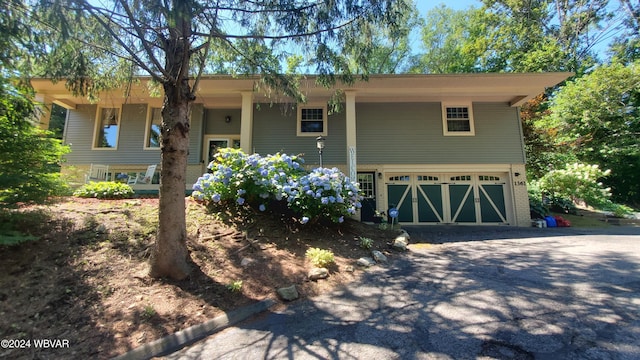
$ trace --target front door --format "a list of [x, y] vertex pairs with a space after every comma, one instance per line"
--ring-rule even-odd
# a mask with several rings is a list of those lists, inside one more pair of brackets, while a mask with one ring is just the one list
[[359, 172], [357, 175], [357, 181], [360, 185], [360, 189], [362, 193], [363, 197], [361, 201], [362, 206], [361, 211], [361, 221], [372, 222], [374, 221], [375, 212], [377, 207], [376, 201], [375, 190], [375, 172]]

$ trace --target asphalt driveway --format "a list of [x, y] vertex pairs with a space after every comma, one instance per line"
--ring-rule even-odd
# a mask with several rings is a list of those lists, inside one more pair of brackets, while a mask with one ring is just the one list
[[394, 256], [388, 265], [368, 270], [362, 281], [340, 291], [293, 304], [280, 311], [270, 311], [222, 331], [173, 354], [167, 355], [167, 359], [533, 359], [640, 359], [640, 228], [614, 228], [606, 230], [429, 227], [408, 229], [414, 243], [421, 237], [421, 243], [411, 245], [411, 251], [401, 256]]

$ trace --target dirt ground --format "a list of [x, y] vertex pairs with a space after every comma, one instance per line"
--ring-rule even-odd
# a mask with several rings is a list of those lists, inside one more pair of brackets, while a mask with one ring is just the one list
[[[31, 230], [40, 240], [10, 247], [0, 247], [0, 338], [13, 341], [0, 349], [0, 358], [15, 359], [110, 358], [171, 333], [208, 320], [223, 313], [275, 295], [276, 288], [295, 284], [302, 297], [312, 296], [349, 283], [365, 271], [354, 264], [359, 257], [370, 256], [370, 251], [360, 248], [360, 236], [374, 239], [374, 247], [392, 257], [401, 255], [389, 250], [388, 244], [398, 233], [353, 221], [347, 221], [339, 226], [294, 226], [290, 219], [269, 217], [263, 213], [212, 213], [194, 201], [187, 200], [188, 245], [192, 260], [192, 275], [184, 281], [154, 279], [147, 277], [148, 261], [157, 228], [157, 199], [111, 200], [69, 198], [53, 205], [20, 209], [42, 217], [42, 224]], [[336, 261], [327, 280], [309, 281], [306, 274], [312, 267], [303, 254], [312, 246], [333, 251]], [[34, 342], [43, 339], [54, 340], [48, 348]]]

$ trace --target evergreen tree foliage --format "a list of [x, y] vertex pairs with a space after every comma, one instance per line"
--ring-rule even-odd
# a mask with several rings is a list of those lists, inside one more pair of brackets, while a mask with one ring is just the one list
[[51, 133], [41, 130], [32, 123], [36, 110], [31, 99], [11, 86], [3, 80], [0, 85], [0, 206], [11, 206], [20, 203], [40, 203], [45, 201], [50, 197], [68, 193], [67, 185], [60, 179], [59, 164], [64, 153], [68, 152], [68, 148], [61, 145], [60, 141], [51, 137]]

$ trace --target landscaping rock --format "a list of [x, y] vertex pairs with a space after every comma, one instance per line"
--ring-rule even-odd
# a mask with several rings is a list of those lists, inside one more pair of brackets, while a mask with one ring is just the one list
[[365, 267], [369, 267], [375, 265], [376, 263], [374, 260], [374, 259], [368, 257], [364, 257], [357, 260], [357, 265]]
[[403, 234], [398, 236], [394, 239], [392, 246], [395, 249], [404, 251], [406, 250], [409, 243], [409, 238], [408, 234], [406, 235]]
[[410, 235], [409, 234], [406, 230], [402, 229], [400, 229], [400, 236], [404, 236], [406, 238], [407, 242], [408, 243], [410, 239]]
[[283, 300], [290, 301], [295, 300], [299, 297], [299, 293], [298, 293], [295, 285], [290, 285], [292, 286], [277, 289], [277, 293]]
[[241, 260], [241, 264], [239, 264], [243, 267], [247, 267], [251, 265], [255, 262], [255, 260], [251, 258], [246, 257]]
[[378, 263], [386, 263], [387, 261], [387, 257], [379, 251], [375, 250], [372, 252], [373, 259]]
[[309, 271], [308, 278], [311, 280], [326, 279], [329, 275], [329, 271], [325, 268], [314, 268]]

